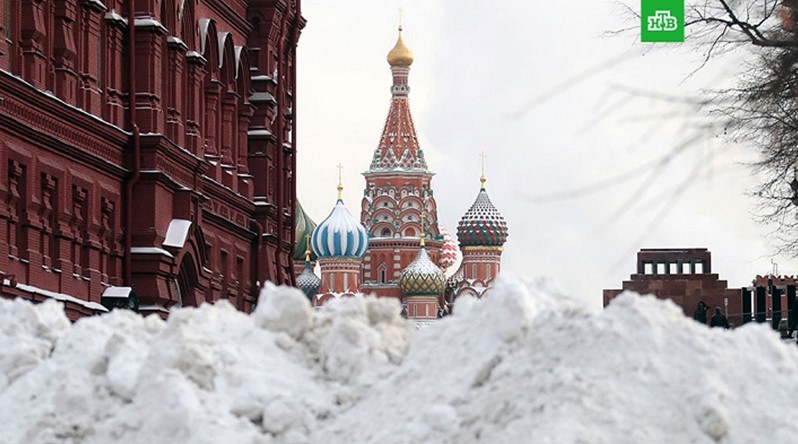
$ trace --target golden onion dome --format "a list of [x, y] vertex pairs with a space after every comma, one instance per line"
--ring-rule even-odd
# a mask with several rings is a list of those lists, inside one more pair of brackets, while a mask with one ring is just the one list
[[414, 59], [413, 53], [405, 44], [402, 38], [402, 28], [400, 25], [398, 39], [394, 47], [389, 52], [387, 56], [387, 60], [390, 66], [395, 67], [408, 67], [413, 63]]
[[[399, 286], [400, 290], [404, 296], [436, 296], [444, 291], [446, 284], [444, 273], [441, 269], [434, 264], [427, 253], [425, 246], [425, 234], [422, 229], [420, 237], [420, 248], [416, 257], [407, 267], [402, 273], [399, 280]], [[422, 213], [422, 226], [424, 218]]]

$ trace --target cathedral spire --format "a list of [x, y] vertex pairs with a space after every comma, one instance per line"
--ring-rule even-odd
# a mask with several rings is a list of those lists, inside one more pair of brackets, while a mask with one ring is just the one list
[[483, 150], [480, 154], [480, 155], [482, 162], [482, 167], [480, 179], [481, 186], [480, 190], [485, 190], [486, 177], [485, 174], [485, 163], [486, 155]]
[[342, 199], [342, 193], [343, 189], [342, 180], [342, 175], [343, 165], [339, 163], [337, 167], [338, 169], [338, 183], [337, 187], [338, 195], [338, 200], [341, 201]]
[[392, 76], [390, 105], [383, 130], [368, 170], [363, 173], [366, 183], [361, 206], [361, 222], [369, 233], [369, 249], [364, 257], [363, 288], [365, 293], [373, 292], [380, 296], [398, 298], [407, 303], [407, 317], [425, 322], [436, 318], [438, 310], [438, 297], [445, 283], [442, 272], [433, 261], [438, 259], [442, 244], [436, 202], [432, 188], [433, 173], [428, 169], [424, 154], [420, 147], [409, 104], [408, 74], [414, 60], [412, 52], [405, 43], [404, 28], [400, 22], [398, 36], [387, 58]]
[[309, 233], [305, 235], [306, 242], [305, 261], [306, 265], [309, 265], [311, 262], [311, 251], [310, 244], [311, 234]]
[[408, 78], [410, 67], [414, 60], [413, 53], [405, 44], [402, 33], [403, 29], [400, 23], [396, 44], [389, 52], [387, 58], [392, 73], [391, 102], [388, 114], [379, 145], [374, 154], [369, 172], [377, 172], [401, 170], [419, 172], [427, 172], [427, 167], [423, 153], [419, 147], [416, 132], [410, 110], [408, 99], [409, 91]]

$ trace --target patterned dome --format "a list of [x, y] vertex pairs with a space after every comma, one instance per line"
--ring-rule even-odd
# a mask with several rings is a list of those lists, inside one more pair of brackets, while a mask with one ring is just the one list
[[399, 280], [399, 287], [403, 295], [408, 296], [436, 296], [444, 291], [446, 283], [443, 271], [435, 265], [429, 257], [425, 248], [422, 245], [417, 256], [405, 269], [402, 273]]
[[[316, 224], [305, 212], [299, 201], [296, 201], [295, 218], [295, 246], [292, 258], [295, 261], [301, 261], [305, 259], [305, 253], [307, 246], [307, 235], [311, 235], [316, 225]], [[315, 253], [311, 252], [311, 260], [314, 261], [317, 259]]]
[[456, 262], [459, 248], [454, 240], [449, 233], [444, 227], [440, 227], [440, 233], [443, 237], [444, 244], [442, 246], [439, 253], [438, 265], [444, 272]]
[[474, 203], [461, 219], [458, 225], [457, 232], [457, 237], [461, 247], [468, 246], [502, 246], [505, 242], [508, 235], [508, 230], [506, 222], [503, 217], [493, 205], [483, 185]]
[[310, 261], [308, 260], [303, 271], [297, 276], [296, 285], [311, 301], [313, 297], [318, 291], [321, 284], [321, 280], [314, 272], [310, 265]]
[[368, 234], [366, 230], [351, 214], [346, 208], [343, 201], [339, 198], [330, 214], [312, 231], [311, 246], [319, 258], [343, 257], [354, 258], [362, 258], [368, 247]]

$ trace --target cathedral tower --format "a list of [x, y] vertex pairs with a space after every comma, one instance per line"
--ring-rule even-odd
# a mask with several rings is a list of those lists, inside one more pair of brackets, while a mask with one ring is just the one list
[[[305, 270], [306, 266], [307, 258], [305, 253], [310, 250], [309, 241], [309, 237], [317, 225], [304, 210], [304, 209], [297, 198], [295, 209], [295, 232], [294, 237], [295, 241], [295, 245], [292, 257], [294, 273], [294, 276], [299, 276]], [[311, 269], [314, 268], [317, 258], [311, 249], [310, 262]]]
[[304, 267], [301, 273], [299, 273], [296, 279], [296, 285], [308, 298], [312, 302], [321, 285], [321, 279], [314, 273], [311, 257], [312, 254], [310, 246], [310, 242], [311, 234], [307, 234], [304, 242], [306, 246]]
[[330, 214], [313, 231], [311, 238], [311, 245], [318, 258], [321, 270], [321, 283], [318, 293], [313, 300], [314, 305], [321, 305], [328, 299], [354, 295], [360, 291], [361, 279], [361, 268], [364, 254], [369, 247], [369, 240], [366, 230], [351, 214], [345, 206], [342, 197], [342, 187], [339, 176], [338, 199]]
[[422, 324], [434, 321], [438, 316], [439, 303], [438, 298], [444, 291], [446, 284], [444, 273], [437, 265], [432, 262], [427, 253], [425, 246], [425, 237], [422, 231], [420, 239], [420, 247], [415, 259], [404, 269], [399, 280], [399, 287], [404, 297], [406, 314], [408, 318]]
[[489, 290], [492, 282], [500, 272], [502, 249], [508, 235], [508, 228], [504, 218], [491, 202], [485, 187], [484, 162], [483, 171], [480, 179], [481, 185], [480, 190], [474, 203], [461, 219], [457, 229], [457, 236], [463, 257], [460, 267], [456, 274], [449, 279], [449, 286], [446, 299], [450, 303], [459, 296], [466, 295], [482, 298]]
[[[437, 208], [431, 185], [433, 174], [427, 167], [423, 152], [420, 148], [409, 106], [408, 97], [409, 91], [408, 78], [410, 67], [414, 60], [412, 51], [405, 45], [400, 25], [398, 40], [387, 56], [392, 75], [391, 100], [388, 114], [378, 146], [375, 150], [369, 169], [365, 172], [366, 186], [362, 202], [361, 223], [369, 231], [369, 249], [364, 259], [362, 292], [385, 296], [403, 298], [398, 283], [402, 271], [417, 257], [419, 241], [423, 230], [427, 237], [426, 252], [432, 262], [437, 263], [443, 241], [438, 224]], [[423, 229], [421, 219], [428, 221], [428, 226]]]

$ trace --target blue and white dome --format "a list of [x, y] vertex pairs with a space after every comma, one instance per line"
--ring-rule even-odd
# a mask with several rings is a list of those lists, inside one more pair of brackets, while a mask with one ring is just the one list
[[368, 248], [368, 232], [351, 214], [346, 208], [343, 201], [339, 198], [329, 216], [314, 229], [311, 240], [311, 244], [314, 251], [319, 258], [343, 257], [348, 258], [362, 258]]

